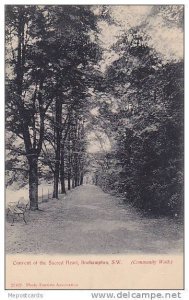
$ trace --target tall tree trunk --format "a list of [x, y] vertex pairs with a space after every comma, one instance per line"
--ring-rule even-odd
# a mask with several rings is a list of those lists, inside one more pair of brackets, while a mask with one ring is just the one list
[[56, 117], [55, 120], [55, 125], [54, 123], [55, 129], [55, 168], [54, 177], [53, 194], [53, 198], [57, 198], [58, 200], [58, 188], [60, 169], [60, 160], [61, 142], [61, 136], [62, 138], [61, 130], [62, 112], [62, 104], [61, 99], [58, 98], [56, 101], [55, 112]]
[[81, 151], [80, 158], [80, 185], [83, 185], [84, 175], [84, 159], [85, 147], [84, 140], [85, 142], [84, 131], [84, 118], [82, 118], [81, 125], [81, 138], [82, 142], [80, 150]]
[[62, 145], [61, 154], [61, 161], [60, 172], [61, 188], [61, 192], [62, 194], [66, 194], [65, 181], [65, 170], [64, 161], [65, 163], [64, 156], [64, 145]]
[[37, 210], [38, 210], [38, 157], [34, 155], [30, 155], [32, 156], [28, 156], [29, 170], [29, 192], [30, 208], [32, 211]]
[[75, 179], [73, 175], [72, 178], [72, 189], [75, 188]]
[[68, 190], [71, 190], [71, 180], [70, 171], [68, 171]]
[[84, 175], [83, 177], [83, 172], [81, 172], [80, 179], [80, 185], [83, 185], [83, 179]]
[[59, 176], [59, 166], [57, 167], [55, 162], [55, 169], [56, 169], [54, 173], [54, 177], [53, 192], [53, 198], [57, 198], [58, 200], [58, 190]]
[[74, 170], [73, 168], [74, 172], [74, 185], [75, 187], [78, 186], [78, 175], [77, 160], [77, 156], [75, 152], [74, 157]]
[[77, 186], [81, 185], [80, 184], [80, 163], [78, 158], [78, 162], [77, 175]]
[[71, 135], [72, 141], [72, 155], [71, 159], [72, 171], [72, 188], [75, 188], [77, 186], [76, 179], [76, 152], [75, 154], [76, 150], [76, 131], [77, 125], [76, 127], [76, 122], [75, 118], [76, 118], [73, 114], [72, 127]]
[[18, 12], [19, 16], [18, 29], [18, 51], [16, 67], [16, 80], [18, 100], [18, 111], [21, 123], [24, 141], [29, 167], [29, 191], [30, 209], [34, 211], [34, 210], [38, 210], [38, 155], [35, 153], [36, 149], [32, 149], [31, 137], [30, 136], [28, 124], [28, 120], [26, 112], [23, 101], [22, 102], [23, 85], [24, 69], [26, 49], [26, 44], [24, 32], [25, 22], [26, 21], [25, 16], [24, 8], [20, 7]]
[[69, 131], [68, 140], [68, 190], [72, 189], [71, 188], [71, 159], [70, 144], [70, 133]]

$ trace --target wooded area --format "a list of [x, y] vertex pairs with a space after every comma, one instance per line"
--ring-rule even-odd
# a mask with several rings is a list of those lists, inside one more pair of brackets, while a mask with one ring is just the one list
[[[62, 193], [83, 184], [85, 176], [90, 175], [94, 184], [98, 185], [105, 191], [123, 196], [125, 201], [151, 214], [160, 215], [168, 215], [175, 218], [183, 216], [184, 131], [184, 66], [183, 57], [175, 57], [172, 53], [168, 59], [152, 45], [145, 21], [126, 30], [123, 26], [121, 32], [107, 51], [100, 38], [103, 29], [98, 24], [105, 24], [110, 27], [119, 26], [110, 6], [48, 5], [6, 5], [6, 38], [6, 183], [7, 187], [18, 181], [20, 188], [29, 183], [30, 210], [38, 210], [38, 187], [40, 180], [51, 181], [53, 186], [53, 198], [59, 198], [58, 189], [60, 183]], [[150, 18], [160, 16], [165, 28], [175, 27], [183, 33], [183, 6], [176, 5], [160, 6], [151, 7]], [[98, 151], [89, 151], [89, 141], [91, 133], [96, 136], [92, 143], [97, 139], [99, 147]], [[104, 54], [108, 51], [114, 54], [114, 59], [107, 63]]]

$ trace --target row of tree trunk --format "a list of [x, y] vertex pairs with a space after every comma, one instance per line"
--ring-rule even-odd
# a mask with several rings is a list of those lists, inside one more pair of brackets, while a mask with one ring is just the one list
[[58, 199], [59, 181], [61, 185], [61, 194], [66, 193], [66, 186], [65, 181], [67, 178], [68, 186], [68, 190], [69, 190], [83, 184], [84, 168], [85, 141], [84, 140], [84, 122], [83, 117], [79, 116], [77, 111], [75, 109], [68, 112], [67, 121], [63, 122], [63, 116], [62, 104], [59, 98], [56, 103], [54, 128], [55, 158], [54, 176], [53, 193], [53, 197]]
[[[54, 178], [53, 189], [53, 197], [58, 198], [58, 186], [61, 181], [61, 192], [65, 194], [65, 176], [68, 181], [68, 189], [83, 183], [83, 158], [85, 150], [83, 146], [84, 131], [84, 124], [80, 113], [87, 104], [85, 96], [92, 79], [87, 80], [94, 71], [92, 65], [96, 65], [100, 57], [100, 48], [96, 41], [91, 42], [91, 30], [95, 31], [97, 27], [97, 19], [90, 8], [79, 6], [59, 6], [17, 5], [7, 5], [5, 22], [6, 36], [6, 115], [6, 129], [17, 137], [23, 157], [28, 159], [29, 189], [30, 210], [38, 210], [38, 181], [39, 163], [45, 147], [44, 143], [47, 142], [47, 154], [45, 158], [48, 162]], [[50, 133], [50, 142], [46, 140], [48, 129]], [[54, 121], [49, 122], [51, 116]], [[87, 71], [90, 76], [85, 76]]]

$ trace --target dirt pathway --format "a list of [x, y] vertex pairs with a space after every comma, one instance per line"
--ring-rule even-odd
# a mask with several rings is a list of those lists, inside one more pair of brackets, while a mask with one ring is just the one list
[[28, 221], [27, 225], [20, 219], [16, 221], [13, 227], [9, 219], [6, 223], [6, 247], [8, 253], [20, 253], [53, 254], [63, 253], [72, 254], [129, 253], [154, 253], [159, 254], [174, 253], [178, 253], [182, 251], [182, 230], [178, 224], [166, 218], [158, 218], [160, 219], [142, 217], [135, 209], [122, 203], [121, 199], [114, 197], [103, 192], [100, 188], [90, 185], [86, 185], [77, 188], [70, 192], [59, 200], [50, 200], [46, 203], [41, 203], [40, 208], [44, 211], [38, 212], [30, 212], [26, 217]]

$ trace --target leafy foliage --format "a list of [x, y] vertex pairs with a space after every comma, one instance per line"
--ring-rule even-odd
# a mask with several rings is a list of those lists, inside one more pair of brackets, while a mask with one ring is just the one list
[[[105, 189], [116, 191], [124, 195], [125, 200], [139, 208], [157, 215], [161, 214], [175, 216], [182, 215], [183, 211], [183, 94], [183, 62], [169, 63], [165, 64], [161, 62], [160, 58], [144, 43], [146, 42], [134, 34], [130, 45], [126, 44], [126, 49], [122, 57], [113, 63], [107, 71], [107, 78], [108, 86], [110, 86], [112, 95], [117, 99], [117, 109], [113, 110], [112, 105], [107, 103], [100, 107], [99, 111], [103, 117], [105, 125], [111, 126], [112, 134], [115, 140], [114, 145], [109, 154], [109, 165], [106, 170], [98, 166], [98, 183]], [[121, 47], [123, 51], [123, 43], [126, 39], [121, 40]], [[107, 159], [106, 153], [103, 160]]]

